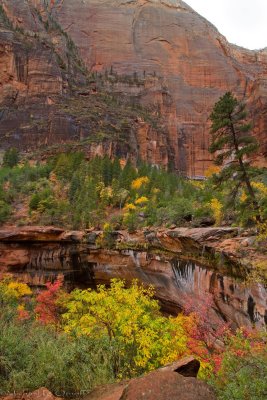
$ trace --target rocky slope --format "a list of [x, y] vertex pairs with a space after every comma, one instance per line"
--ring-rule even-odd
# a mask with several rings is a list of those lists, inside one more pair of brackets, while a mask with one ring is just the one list
[[27, 227], [29, 228], [8, 229], [0, 231], [0, 276], [8, 273], [33, 286], [43, 286], [48, 281], [60, 275], [64, 275], [65, 283], [70, 287], [94, 287], [100, 283], [109, 284], [111, 278], [125, 279], [129, 285], [134, 278], [146, 284], [151, 284], [155, 287], [156, 295], [166, 312], [176, 313], [185, 307], [188, 302], [198, 304], [206, 298], [208, 293], [212, 295], [211, 320], [215, 325], [219, 318], [229, 321], [232, 326], [264, 327], [267, 322], [267, 292], [263, 285], [255, 283], [248, 285], [244, 281], [246, 267], [241, 252], [246, 246], [248, 261], [256, 260], [256, 253], [246, 245], [254, 239], [238, 235], [238, 228], [201, 228], [195, 229], [177, 228], [172, 230], [146, 231], [130, 235], [123, 231], [114, 232], [109, 240], [109, 249], [105, 248], [101, 232], [97, 231], [78, 232], [49, 227]]
[[[216, 28], [180, 0], [100, 0], [56, 0], [52, 1], [36, 0], [1, 0], [0, 59], [1, 70], [0, 77], [0, 135], [2, 148], [14, 145], [27, 149], [83, 140], [89, 155], [107, 153], [135, 159], [141, 158], [152, 163], [172, 166], [190, 176], [202, 175], [210, 163], [208, 117], [214, 103], [226, 90], [231, 90], [241, 99], [247, 99], [254, 126], [253, 132], [261, 142], [261, 156], [267, 153], [266, 131], [267, 127], [267, 50], [250, 51], [229, 44]], [[107, 96], [110, 92], [117, 100], [108, 104]], [[127, 106], [135, 109], [134, 113], [124, 113]], [[135, 111], [139, 103], [144, 108], [143, 112]], [[107, 126], [102, 127], [98, 120], [105, 121]], [[114, 112], [119, 107], [116, 118], [112, 118]], [[264, 157], [259, 157], [258, 162], [264, 162]], [[123, 132], [122, 139], [119, 132]]]

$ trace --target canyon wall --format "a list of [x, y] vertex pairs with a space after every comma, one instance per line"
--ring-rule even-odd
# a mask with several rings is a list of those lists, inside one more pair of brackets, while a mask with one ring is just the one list
[[[0, 231], [0, 277], [9, 274], [35, 287], [44, 287], [45, 283], [55, 279], [59, 276], [64, 276], [65, 285], [69, 288], [95, 288], [97, 284], [109, 284], [112, 278], [124, 279], [128, 285], [136, 278], [145, 285], [152, 285], [164, 311], [175, 314], [185, 308], [190, 303], [197, 307], [211, 296], [210, 321], [215, 324], [222, 318], [232, 326], [263, 327], [267, 324], [267, 292], [265, 287], [259, 283], [247, 284], [242, 276], [242, 266], [235, 267], [233, 256], [229, 251], [222, 251], [219, 244], [230, 240], [234, 241], [237, 231], [233, 228], [179, 229], [156, 234], [152, 232], [130, 236], [125, 232], [114, 232], [115, 241], [111, 249], [102, 248], [99, 244], [100, 232], [65, 232], [61, 229], [32, 227], [13, 230]], [[212, 247], [216, 249], [217, 253], [212, 253]], [[242, 242], [245, 238], [236, 238]]]
[[[190, 176], [202, 176], [210, 164], [211, 158], [208, 149], [210, 140], [208, 117], [213, 106], [220, 96], [230, 90], [241, 100], [247, 101], [253, 126], [253, 133], [259, 140], [261, 146], [257, 161], [264, 165], [267, 152], [267, 50], [251, 51], [229, 44], [215, 27], [180, 0], [100, 0], [58, 0], [54, 1], [30, 0], [23, 2], [16, 0], [1, 0], [5, 18], [1, 22], [0, 39], [0, 61], [1, 65], [0, 86], [0, 101], [2, 106], [0, 118], [1, 148], [13, 145], [29, 150], [41, 145], [45, 148], [52, 145], [89, 139], [87, 150], [90, 155], [107, 153], [112, 141], [113, 145], [110, 154], [144, 160], [154, 164], [172, 167]], [[107, 134], [98, 145], [94, 129], [97, 117], [89, 120], [83, 119], [84, 104], [80, 102], [81, 97], [91, 108], [91, 102], [104, 91], [135, 107], [140, 104], [153, 120], [148, 121], [141, 115], [126, 117], [123, 110], [118, 117], [128, 122], [123, 145], [113, 134]], [[100, 117], [112, 122], [112, 108], [117, 109], [115, 104]], [[69, 107], [66, 103], [70, 97], [74, 97], [76, 107]], [[120, 129], [125, 129], [125, 125], [121, 124]]]

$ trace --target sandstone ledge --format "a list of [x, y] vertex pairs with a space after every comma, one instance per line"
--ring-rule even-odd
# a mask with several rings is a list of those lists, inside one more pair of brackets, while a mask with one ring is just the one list
[[251, 232], [241, 231], [237, 228], [180, 228], [168, 229], [162, 228], [141, 230], [130, 234], [126, 231], [113, 231], [103, 237], [103, 232], [98, 230], [68, 231], [53, 227], [25, 227], [0, 230], [0, 278], [8, 274], [36, 288], [44, 287], [47, 282], [63, 275], [66, 288], [95, 288], [99, 284], [109, 285], [112, 278], [123, 279], [129, 286], [134, 278], [146, 285], [152, 285], [155, 289], [155, 295], [165, 312], [175, 314], [183, 309], [189, 298], [196, 302], [207, 293], [211, 293], [213, 297], [212, 314], [211, 318], [216, 325], [219, 314], [234, 327], [243, 326], [265, 326], [267, 313], [266, 306], [266, 291], [263, 286], [253, 282], [248, 286], [246, 282], [247, 272], [261, 259], [266, 261], [266, 254], [260, 253], [253, 244], [256, 236], [251, 236]]
[[127, 250], [146, 251], [162, 253], [171, 256], [178, 255], [182, 258], [195, 260], [207, 266], [218, 267], [222, 268], [230, 265], [235, 268], [243, 266], [249, 268], [256, 259], [267, 262], [267, 256], [257, 252], [255, 247], [256, 239], [255, 233], [243, 230], [236, 227], [181, 228], [175, 228], [171, 229], [163, 228], [157, 228], [145, 229], [130, 233], [124, 230], [112, 231], [109, 236], [108, 245], [101, 238], [104, 232], [97, 230], [71, 231], [52, 226], [27, 226], [16, 228], [13, 227], [0, 230], [0, 244], [8, 250], [8, 244], [23, 243], [39, 245], [47, 243], [53, 244], [76, 244], [82, 250], [98, 250], [102, 248], [120, 251]]

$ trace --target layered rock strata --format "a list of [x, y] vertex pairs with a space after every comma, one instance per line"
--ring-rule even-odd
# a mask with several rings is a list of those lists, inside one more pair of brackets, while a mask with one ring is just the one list
[[33, 286], [42, 287], [47, 282], [63, 274], [67, 287], [95, 287], [99, 283], [109, 284], [111, 278], [125, 279], [128, 285], [133, 279], [137, 279], [147, 285], [153, 285], [164, 310], [175, 314], [185, 307], [188, 302], [197, 303], [204, 300], [208, 293], [212, 295], [211, 319], [214, 323], [222, 318], [228, 321], [233, 326], [263, 327], [267, 322], [267, 292], [263, 285], [241, 283], [245, 273], [245, 267], [237, 263], [237, 254], [229, 244], [230, 239], [236, 245], [237, 240], [241, 246], [249, 238], [237, 236], [238, 230], [233, 228], [176, 229], [158, 232], [141, 232], [131, 236], [125, 232], [115, 232], [110, 239], [110, 249], [106, 249], [101, 246], [101, 232], [66, 232], [60, 229], [31, 227], [22, 229], [0, 231], [0, 271], [2, 275], [9, 273]]

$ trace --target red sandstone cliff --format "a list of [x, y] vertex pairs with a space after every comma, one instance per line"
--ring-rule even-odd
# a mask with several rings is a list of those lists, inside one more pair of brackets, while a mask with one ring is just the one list
[[[127, 120], [129, 126], [122, 145], [114, 136], [105, 137], [106, 142], [113, 142], [112, 150], [108, 144], [89, 145], [88, 151], [101, 153], [109, 151], [126, 158], [130, 153], [133, 158], [141, 158], [152, 163], [170, 164], [190, 175], [202, 175], [210, 162], [208, 117], [214, 103], [226, 90], [231, 90], [241, 99], [247, 100], [254, 125], [254, 133], [261, 143], [261, 155], [267, 154], [267, 50], [251, 51], [229, 44], [216, 28], [180, 0], [60, 0], [49, 2], [42, 0], [0, 0], [12, 27], [2, 21], [0, 33], [0, 101], [2, 105], [0, 128], [1, 143], [3, 147], [13, 144], [29, 148], [69, 141], [78, 141], [89, 137], [94, 143], [94, 120], [82, 119], [84, 106], [78, 101], [82, 96], [90, 106], [92, 97], [101, 89], [135, 105], [139, 103], [148, 108], [153, 118], [161, 118], [159, 126], [138, 116]], [[79, 109], [66, 106], [65, 101], [73, 95]], [[113, 110], [104, 110], [100, 117], [109, 120]], [[91, 74], [91, 81], [86, 83], [85, 65]], [[87, 89], [77, 93], [76, 88], [86, 84]], [[122, 110], [119, 118], [126, 120]]]

